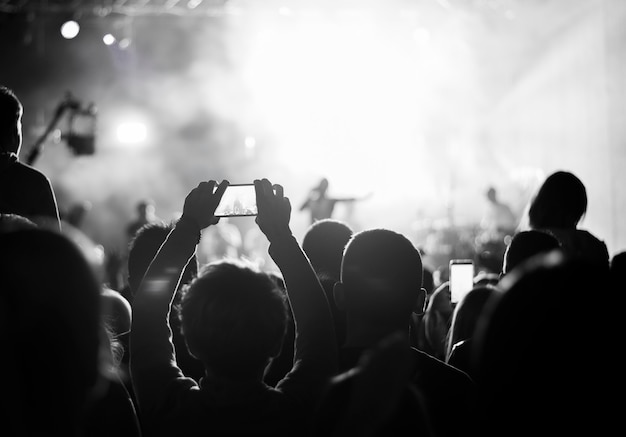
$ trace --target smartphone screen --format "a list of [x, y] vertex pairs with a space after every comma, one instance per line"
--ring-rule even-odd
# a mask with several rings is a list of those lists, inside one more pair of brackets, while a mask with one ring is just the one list
[[254, 184], [230, 184], [226, 189], [218, 206], [214, 215], [218, 217], [249, 216], [255, 216], [258, 212], [256, 202], [256, 194]]
[[474, 286], [473, 279], [474, 281], [474, 265], [472, 260], [466, 259], [452, 259], [449, 264], [449, 283], [452, 303], [458, 303]]

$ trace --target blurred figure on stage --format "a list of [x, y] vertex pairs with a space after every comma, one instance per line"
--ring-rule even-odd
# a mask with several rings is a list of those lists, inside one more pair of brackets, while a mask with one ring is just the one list
[[61, 219], [65, 221], [74, 227], [83, 231], [87, 216], [92, 209], [92, 204], [88, 201], [77, 201], [70, 206], [68, 210], [61, 214]]
[[327, 178], [322, 178], [318, 184], [318, 185], [311, 189], [307, 198], [301, 206], [300, 211], [308, 210], [310, 214], [310, 223], [312, 224], [319, 220], [332, 218], [333, 213], [335, 206], [339, 203], [351, 203], [359, 200], [363, 200], [370, 196], [360, 197], [354, 197], [340, 198], [328, 197], [327, 192], [328, 192], [329, 182]]
[[13, 91], [6, 87], [0, 85], [0, 212], [18, 214], [36, 222], [46, 224], [50, 221], [52, 226], [59, 230], [62, 228], [55, 194], [50, 181], [42, 172], [19, 160], [19, 155], [22, 144], [22, 122], [23, 106]]
[[488, 201], [486, 210], [481, 221], [481, 227], [484, 232], [496, 235], [512, 235], [517, 227], [518, 221], [511, 208], [505, 203], [501, 202], [498, 198], [496, 189], [490, 186], [486, 192], [486, 197]]
[[501, 272], [503, 256], [510, 238], [515, 234], [519, 221], [508, 204], [503, 202], [498, 198], [496, 189], [490, 186], [486, 192], [487, 207], [480, 222], [479, 231], [475, 241], [477, 250], [477, 259], [480, 269], [492, 273], [497, 274]]
[[129, 241], [133, 238], [138, 230], [146, 224], [161, 221], [159, 217], [156, 214], [156, 207], [154, 202], [150, 199], [142, 199], [136, 203], [136, 217], [131, 221], [126, 230]]

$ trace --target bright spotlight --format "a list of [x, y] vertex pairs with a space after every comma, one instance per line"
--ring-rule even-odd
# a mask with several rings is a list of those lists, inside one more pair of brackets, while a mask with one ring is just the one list
[[147, 137], [147, 128], [145, 124], [138, 122], [126, 122], [119, 125], [117, 129], [117, 137], [120, 142], [126, 144], [137, 144], [143, 142]]
[[247, 136], [244, 142], [246, 149], [254, 149], [256, 146], [256, 140], [255, 138], [251, 136]]
[[80, 30], [80, 26], [77, 22], [73, 20], [69, 20], [64, 23], [61, 27], [61, 32], [62, 36], [66, 39], [71, 39], [75, 38], [78, 34]]
[[116, 39], [115, 38], [112, 34], [108, 33], [103, 36], [103, 41], [105, 45], [109, 46], [115, 43]]

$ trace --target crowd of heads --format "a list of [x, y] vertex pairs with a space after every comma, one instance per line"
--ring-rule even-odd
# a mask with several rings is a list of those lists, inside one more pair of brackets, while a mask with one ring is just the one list
[[[172, 378], [198, 392], [210, 392], [200, 380], [220, 381], [192, 412], [241, 419], [248, 435], [270, 434], [274, 426], [286, 435], [371, 435], [484, 436], [587, 432], [607, 434], [617, 420], [608, 392], [620, 376], [613, 359], [617, 330], [616, 298], [625, 285], [624, 251], [610, 258], [604, 242], [578, 227], [589, 205], [584, 183], [571, 172], [557, 171], [546, 178], [527, 208], [530, 229], [516, 231], [507, 246], [500, 275], [475, 278], [474, 286], [457, 304], [451, 302], [449, 282], [435, 284], [418, 247], [403, 234], [383, 227], [354, 231], [347, 223], [330, 218], [314, 221], [296, 247], [285, 236], [291, 211], [281, 194], [263, 194], [264, 184], [256, 185], [260, 203], [258, 225], [270, 241], [282, 272], [268, 271], [245, 259], [223, 259], [200, 265], [193, 251], [178, 264], [158, 257], [185, 244], [185, 232], [197, 244], [203, 227], [220, 225], [209, 216], [200, 226], [204, 204], [188, 194], [182, 219], [169, 223], [149, 219], [132, 230], [128, 246], [126, 290], [111, 290], [103, 280], [101, 266], [93, 263], [95, 245], [86, 251], [71, 226], [48, 226], [36, 216], [8, 210], [0, 187], [0, 328], [5, 347], [3, 396], [9, 401], [2, 412], [2, 429], [10, 435], [160, 435], [139, 406], [128, 364], [133, 358], [128, 337], [135, 314], [148, 319], [134, 305], [139, 292], [144, 302], [166, 289], [167, 279], [146, 285], [155, 269], [176, 270], [172, 293], [165, 301], [172, 350], [181, 370]], [[16, 154], [21, 143], [21, 105], [11, 90], [0, 88], [0, 151]], [[307, 355], [310, 350], [330, 350], [335, 370], [320, 382], [311, 377], [323, 363]], [[267, 417], [252, 409], [246, 383], [270, 393]], [[297, 391], [293, 385], [309, 386], [305, 415], [298, 402], [279, 396]], [[289, 428], [294, 421], [273, 417], [275, 412], [293, 412], [301, 422], [297, 430]], [[162, 423], [182, 398], [164, 399]], [[332, 325], [326, 329], [322, 315], [327, 308]], [[127, 324], [115, 325], [106, 316], [113, 314]], [[172, 420], [165, 429], [188, 429]], [[460, 416], [450, 416], [466, 406], [468, 410]], [[305, 264], [297, 264], [300, 247]], [[459, 405], [446, 404], [455, 398]]]

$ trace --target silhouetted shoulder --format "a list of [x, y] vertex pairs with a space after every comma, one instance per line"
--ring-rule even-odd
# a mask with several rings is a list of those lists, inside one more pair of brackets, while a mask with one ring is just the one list
[[549, 230], [560, 242], [565, 253], [572, 256], [581, 257], [590, 261], [599, 263], [608, 267], [609, 263], [609, 255], [607, 247], [604, 241], [595, 236], [588, 231], [580, 229], [561, 229], [555, 228]]
[[0, 210], [6, 212], [17, 213], [37, 222], [52, 219], [60, 229], [60, 219], [56, 199], [52, 185], [47, 176], [39, 170], [27, 164], [14, 160], [10, 164], [4, 167], [0, 177], [1, 181], [0, 194]]
[[478, 388], [468, 374], [418, 349], [412, 348], [414, 364], [413, 384], [423, 393], [431, 413], [430, 417], [433, 423], [437, 425], [438, 434], [448, 436], [458, 436], [465, 435], [465, 431], [474, 419], [472, 409], [478, 397]]
[[6, 167], [6, 171], [11, 172], [15, 174], [23, 175], [26, 177], [30, 177], [42, 180], [47, 180], [47, 178], [41, 171], [30, 165], [22, 162], [16, 159], [12, 164]]

